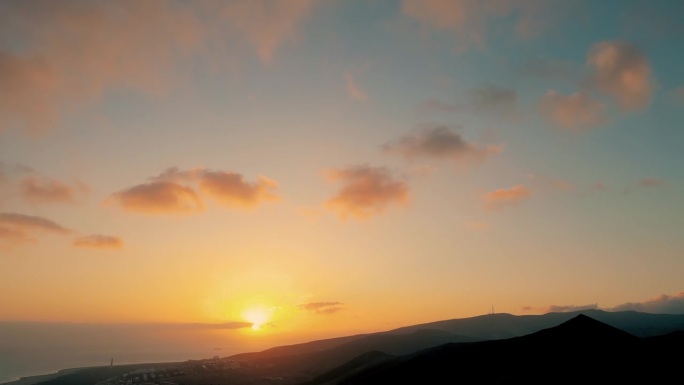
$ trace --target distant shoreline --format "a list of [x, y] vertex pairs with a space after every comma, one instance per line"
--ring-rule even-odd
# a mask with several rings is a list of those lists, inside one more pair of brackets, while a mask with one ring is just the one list
[[68, 368], [59, 370], [57, 372], [45, 374], [25, 376], [18, 379], [7, 382], [0, 383], [0, 385], [33, 385], [43, 381], [51, 380], [60, 377], [64, 375], [70, 374], [85, 368]]

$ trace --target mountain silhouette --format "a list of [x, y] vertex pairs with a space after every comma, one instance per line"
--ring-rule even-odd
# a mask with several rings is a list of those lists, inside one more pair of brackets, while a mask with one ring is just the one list
[[321, 381], [322, 376], [309, 384], [336, 384], [340, 385], [405, 383], [410, 384], [484, 384], [613, 383], [627, 382], [664, 383], [680, 376], [676, 355], [684, 347], [682, 333], [672, 333], [666, 336], [654, 337], [638, 337], [585, 315], [580, 314], [558, 326], [541, 330], [525, 336], [471, 343], [451, 343], [384, 361], [348, 375], [339, 372], [337, 381]]
[[[595, 360], [602, 361], [608, 357], [621, 355], [623, 346], [627, 352], [634, 350], [634, 346], [644, 345], [644, 339], [663, 335], [684, 329], [684, 315], [654, 314], [630, 311], [610, 312], [599, 310], [585, 310], [575, 312], [520, 316], [508, 314], [492, 314], [413, 325], [377, 333], [364, 334], [278, 347], [258, 352], [238, 354], [224, 359], [246, 362], [263, 367], [268, 367], [270, 373], [296, 373], [305, 378], [310, 378], [313, 384], [334, 384], [346, 379], [356, 381], [382, 368], [395, 367], [416, 355], [435, 354], [430, 352], [470, 349], [475, 359], [463, 358], [463, 364], [455, 366], [452, 360], [449, 365], [458, 373], [471, 371], [489, 360], [517, 362], [521, 355], [544, 364], [535, 371], [549, 370], [557, 366], [555, 362], [546, 362], [547, 356], [536, 357], [536, 352], [553, 351], [560, 346], [565, 346], [565, 356], [553, 353], [567, 361], [571, 351], [590, 358], [594, 353], [601, 353]], [[384, 354], [383, 359], [375, 363], [376, 356], [364, 355], [374, 351]], [[490, 352], [489, 346], [505, 340], [500, 347]], [[480, 367], [483, 373], [498, 373], [497, 370]], [[516, 345], [516, 350], [505, 353], [508, 345]], [[509, 372], [514, 369], [508, 365], [497, 364]], [[583, 368], [575, 368], [572, 372], [581, 373]], [[499, 373], [494, 377], [501, 379], [504, 373]], [[514, 342], [523, 337], [525, 343]], [[629, 362], [629, 357], [624, 357], [624, 362]], [[474, 374], [470, 379], [476, 382]], [[352, 365], [345, 369], [346, 364]]]

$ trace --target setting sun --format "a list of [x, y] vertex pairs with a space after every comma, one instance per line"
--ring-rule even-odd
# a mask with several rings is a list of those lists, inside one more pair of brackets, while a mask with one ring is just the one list
[[268, 322], [271, 318], [273, 313], [273, 309], [263, 306], [253, 306], [244, 311], [242, 315], [244, 319], [248, 322], [252, 323], [251, 329], [256, 331], [260, 329], [262, 325]]

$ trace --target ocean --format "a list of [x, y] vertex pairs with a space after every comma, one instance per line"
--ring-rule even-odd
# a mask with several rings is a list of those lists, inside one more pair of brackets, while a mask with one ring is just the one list
[[14, 381], [22, 377], [54, 373], [62, 369], [95, 366], [103, 366], [120, 364], [185, 361], [192, 359], [202, 359], [217, 356], [223, 357], [244, 352], [262, 350], [269, 347], [261, 341], [253, 339], [249, 340], [240, 335], [238, 331], [218, 328], [214, 325], [111, 324], [30, 323], [24, 322], [0, 322], [0, 384]]

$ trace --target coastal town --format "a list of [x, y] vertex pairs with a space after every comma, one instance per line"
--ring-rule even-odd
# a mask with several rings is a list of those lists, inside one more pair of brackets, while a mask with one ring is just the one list
[[147, 367], [139, 368], [120, 374], [111, 377], [96, 383], [95, 385], [221, 385], [227, 384], [248, 385], [285, 385], [299, 383], [307, 379], [299, 375], [286, 376], [269, 374], [272, 365], [262, 365], [245, 361], [239, 361], [215, 356], [209, 359], [192, 360], [172, 365], [167, 364], [157, 365], [152, 364]]

